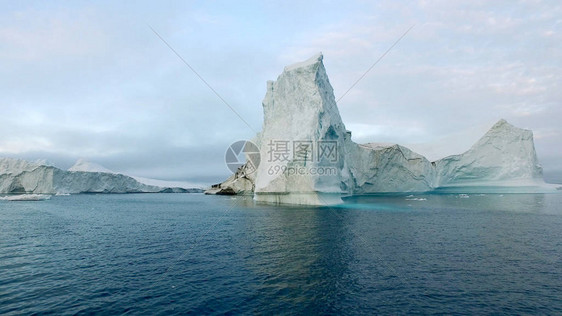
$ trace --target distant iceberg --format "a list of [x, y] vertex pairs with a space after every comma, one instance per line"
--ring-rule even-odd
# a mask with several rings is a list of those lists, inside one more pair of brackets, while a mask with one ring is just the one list
[[468, 152], [431, 162], [423, 156], [401, 145], [376, 143], [356, 144], [351, 139], [351, 132], [346, 130], [339, 113], [331, 85], [324, 67], [322, 54], [317, 54], [306, 61], [285, 67], [283, 73], [274, 81], [269, 81], [263, 102], [264, 118], [263, 130], [253, 139], [260, 149], [261, 161], [256, 171], [244, 164], [230, 177], [223, 182], [212, 186], [206, 194], [253, 194], [256, 201], [276, 203], [311, 205], [330, 205], [342, 202], [341, 197], [360, 194], [437, 191], [462, 193], [513, 192], [519, 193], [556, 192], [556, 186], [543, 182], [542, 169], [537, 160], [532, 132], [512, 126], [504, 120], [497, 122]]
[[[69, 172], [49, 165], [44, 165], [39, 162], [29, 162], [24, 160], [9, 158], [0, 158], [0, 193], [9, 194], [66, 194], [89, 193], [166, 193], [203, 192], [197, 188], [190, 188], [170, 187], [144, 184], [129, 176], [110, 172], [104, 168], [80, 160]], [[95, 166], [95, 171], [83, 171], [86, 167], [91, 168]]]
[[[200, 184], [187, 182], [183, 181], [173, 181], [154, 179], [142, 177], [134, 176], [129, 176], [142, 184], [150, 186], [154, 186], [168, 189], [174, 191], [179, 191], [183, 190], [201, 192], [204, 185]], [[68, 171], [91, 172], [97, 172], [113, 174], [121, 174], [96, 163], [91, 162], [82, 158], [77, 160], [77, 161], [73, 166], [68, 169]]]

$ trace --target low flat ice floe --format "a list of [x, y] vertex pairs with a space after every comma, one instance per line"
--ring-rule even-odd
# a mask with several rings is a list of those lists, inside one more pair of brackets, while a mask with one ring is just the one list
[[14, 195], [2, 197], [0, 197], [0, 200], [13, 201], [38, 201], [47, 200], [51, 198], [51, 195], [37, 194], [22, 194], [20, 195]]

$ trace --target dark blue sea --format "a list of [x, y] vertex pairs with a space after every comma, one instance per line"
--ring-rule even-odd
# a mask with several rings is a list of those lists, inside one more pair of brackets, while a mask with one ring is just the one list
[[335, 208], [280, 207], [259, 205], [244, 197], [206, 196], [200, 194], [56, 195], [49, 200], [34, 202], [0, 201], [0, 315], [38, 314], [106, 314], [121, 315], [232, 314], [562, 314], [562, 194], [417, 195], [356, 197]]

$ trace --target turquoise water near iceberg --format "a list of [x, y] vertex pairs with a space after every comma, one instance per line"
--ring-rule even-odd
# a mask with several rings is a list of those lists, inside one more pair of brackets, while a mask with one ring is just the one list
[[379, 314], [440, 313], [471, 314], [496, 313], [525, 314], [562, 314], [562, 194], [503, 194], [474, 195], [444, 194], [352, 197], [342, 206], [327, 208], [280, 207], [255, 204], [247, 197], [206, 196], [199, 194], [55, 195], [48, 201], [30, 202], [0, 201], [0, 315], [35, 314], [117, 314], [140, 315], [201, 314]]

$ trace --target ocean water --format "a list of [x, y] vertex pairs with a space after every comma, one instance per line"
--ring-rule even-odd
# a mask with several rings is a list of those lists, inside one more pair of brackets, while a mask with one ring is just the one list
[[278, 207], [259, 205], [244, 197], [206, 196], [200, 194], [57, 195], [46, 201], [32, 202], [0, 201], [0, 315], [36, 314], [119, 314], [138, 315], [209, 314], [490, 314], [562, 314], [562, 194], [419, 195], [354, 197], [335, 208]]

